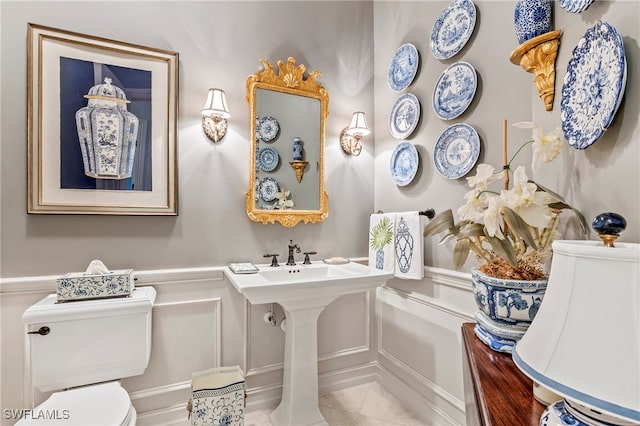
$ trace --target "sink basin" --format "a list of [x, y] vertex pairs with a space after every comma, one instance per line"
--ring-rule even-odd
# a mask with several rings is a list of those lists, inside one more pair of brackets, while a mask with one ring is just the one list
[[321, 262], [314, 262], [309, 265], [279, 266], [260, 265], [258, 273], [248, 274], [234, 274], [228, 267], [225, 272], [238, 292], [244, 295], [251, 304], [278, 303], [283, 307], [286, 315], [283, 385], [282, 399], [279, 405], [271, 414], [271, 420], [274, 425], [291, 426], [329, 425], [320, 412], [318, 404], [318, 384], [317, 321], [320, 314], [325, 307], [339, 296], [371, 290], [385, 283], [393, 274], [371, 269], [367, 266], [352, 262], [338, 265]]
[[376, 270], [372, 270], [367, 266], [352, 262], [338, 265], [321, 262], [314, 262], [309, 265], [301, 265], [272, 267], [268, 265], [258, 265], [259, 271], [253, 274], [235, 274], [228, 270], [227, 274], [238, 292], [244, 295], [252, 304], [271, 303], [281, 303], [304, 299], [308, 300], [318, 297], [323, 298], [332, 297], [369, 290], [383, 284], [390, 278], [391, 274]]

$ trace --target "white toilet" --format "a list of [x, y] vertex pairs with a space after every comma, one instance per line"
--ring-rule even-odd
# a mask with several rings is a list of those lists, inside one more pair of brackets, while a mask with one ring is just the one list
[[157, 292], [151, 287], [140, 287], [135, 289], [130, 297], [56, 303], [56, 295], [52, 294], [27, 309], [22, 317], [28, 331], [28, 365], [32, 386], [43, 392], [55, 391], [48, 399], [33, 409], [30, 416], [24, 418], [16, 424], [25, 425], [45, 424], [50, 425], [135, 425], [137, 416], [127, 392], [120, 384], [119, 379], [142, 374], [148, 365], [151, 349], [152, 309]]

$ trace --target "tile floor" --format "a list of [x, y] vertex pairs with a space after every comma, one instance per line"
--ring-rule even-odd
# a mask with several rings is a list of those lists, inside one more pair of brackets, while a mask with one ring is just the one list
[[[357, 386], [321, 395], [319, 399], [320, 410], [330, 426], [423, 426], [423, 424], [408, 411], [397, 398], [392, 395], [376, 382]], [[269, 415], [272, 410], [260, 410], [245, 413], [245, 426], [274, 426], [269, 419]]]

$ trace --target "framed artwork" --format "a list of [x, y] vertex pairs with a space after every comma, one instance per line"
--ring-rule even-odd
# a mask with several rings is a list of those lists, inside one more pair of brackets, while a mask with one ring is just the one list
[[177, 215], [177, 143], [178, 53], [31, 24], [28, 25], [28, 213], [48, 214], [161, 215]]

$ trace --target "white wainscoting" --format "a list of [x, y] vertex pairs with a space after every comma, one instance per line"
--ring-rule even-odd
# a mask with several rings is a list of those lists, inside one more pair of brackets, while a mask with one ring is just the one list
[[[442, 424], [463, 425], [464, 419], [460, 323], [473, 320], [474, 305], [469, 275], [435, 268], [425, 268], [425, 277], [422, 281], [394, 280], [372, 292], [343, 296], [327, 307], [319, 319], [319, 376], [320, 394], [377, 380], [429, 425]], [[153, 286], [158, 291], [153, 313], [153, 347], [149, 366], [144, 375], [123, 380], [123, 385], [129, 392], [138, 412], [138, 425], [188, 425], [185, 407], [190, 395], [190, 373], [217, 366], [240, 365], [247, 377], [247, 409], [274, 408], [280, 400], [282, 387], [284, 332], [279, 328], [285, 312], [276, 304], [277, 327], [264, 322], [263, 317], [270, 305], [251, 305], [233, 288], [220, 267], [208, 268], [136, 271], [137, 286]], [[2, 352], [2, 408], [27, 408], [47, 397], [32, 390], [28, 378], [25, 349], [25, 336], [21, 316], [26, 308], [55, 290], [55, 276], [0, 279], [0, 324]], [[2, 424], [13, 424], [12, 420], [2, 419]]]
[[462, 375], [462, 346], [460, 330], [461, 323], [472, 321], [475, 308], [469, 275], [441, 269], [426, 267], [423, 281], [391, 280], [385, 286], [377, 288], [376, 301], [377, 325], [377, 345], [379, 368], [378, 381], [402, 401], [413, 412], [428, 425], [465, 425], [464, 404], [464, 393]]

